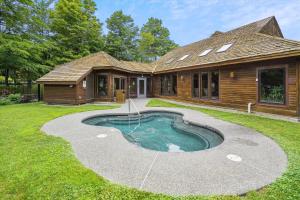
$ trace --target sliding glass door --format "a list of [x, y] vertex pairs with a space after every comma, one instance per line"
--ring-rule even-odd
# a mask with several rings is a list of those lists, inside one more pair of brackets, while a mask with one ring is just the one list
[[219, 99], [219, 71], [205, 71], [203, 72], [197, 72], [192, 74], [192, 96], [193, 98], [210, 99], [215, 100]]

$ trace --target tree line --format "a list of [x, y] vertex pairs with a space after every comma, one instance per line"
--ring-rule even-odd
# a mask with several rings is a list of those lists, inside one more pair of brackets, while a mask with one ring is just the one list
[[0, 74], [5, 77], [5, 83], [8, 84], [10, 79], [17, 83], [19, 80], [31, 82], [52, 69], [56, 65], [100, 51], [105, 51], [119, 60], [150, 62], [155, 60], [177, 46], [170, 38], [170, 33], [168, 29], [163, 26], [162, 20], [152, 17], [140, 28], [135, 25], [133, 18], [129, 15], [124, 14], [121, 10], [115, 12], [105, 21], [108, 32], [103, 34], [103, 25], [95, 15], [96, 9], [96, 3], [92, 0], [0, 0]]

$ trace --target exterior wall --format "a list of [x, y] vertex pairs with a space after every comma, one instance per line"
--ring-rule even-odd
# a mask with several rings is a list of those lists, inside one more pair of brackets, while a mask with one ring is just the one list
[[300, 58], [297, 63], [298, 67], [298, 73], [297, 73], [298, 75], [297, 80], [298, 78], [297, 85], [298, 91], [298, 95], [296, 96], [298, 96], [297, 100], [298, 104], [297, 102], [298, 106], [297, 108], [299, 120], [300, 120]]
[[73, 87], [70, 87], [70, 85], [46, 85], [48, 84], [44, 85], [44, 95], [43, 100], [48, 103], [53, 104], [76, 104], [76, 88], [74, 84]]
[[[246, 111], [248, 103], [256, 104], [252, 107], [255, 111], [294, 116], [297, 115], [299, 108], [299, 74], [299, 68], [300, 62], [293, 59], [287, 60], [280, 60], [268, 62], [237, 65], [226, 67], [210, 69], [201, 69], [190, 71], [177, 72], [178, 79], [177, 80], [177, 96], [168, 97], [160, 95], [160, 79], [159, 75], [154, 76], [155, 80], [154, 95], [159, 97], [191, 102], [218, 106], [229, 107], [239, 109]], [[287, 66], [287, 92], [286, 90], [287, 100], [286, 105], [263, 104], [258, 102], [258, 93], [257, 70], [261, 67], [266, 67], [279, 66], [277, 65]], [[204, 72], [211, 71], [214, 70], [219, 70], [219, 100], [214, 100], [195, 98], [192, 97], [192, 74], [195, 72]], [[234, 78], [229, 77], [231, 72], [235, 74]]]

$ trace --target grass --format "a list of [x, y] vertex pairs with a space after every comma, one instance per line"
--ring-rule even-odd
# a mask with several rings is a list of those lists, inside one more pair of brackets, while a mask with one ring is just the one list
[[288, 169], [283, 176], [274, 183], [258, 192], [257, 191], [249, 192], [244, 199], [289, 199], [291, 200], [300, 199], [300, 124], [278, 120], [275, 120], [246, 114], [242, 114], [225, 112], [208, 109], [201, 108], [193, 106], [187, 106], [171, 103], [156, 99], [154, 99], [149, 102], [147, 106], [154, 107], [174, 107], [181, 108], [190, 109], [202, 112], [214, 117], [220, 119], [245, 126], [256, 130], [271, 138], [277, 142], [283, 149], [286, 153], [288, 157], [289, 164]]
[[197, 196], [176, 198], [169, 196], [144, 192], [114, 184], [99, 176], [92, 171], [84, 167], [76, 158], [69, 143], [60, 138], [46, 135], [40, 131], [41, 126], [48, 121], [63, 115], [90, 110], [111, 109], [116, 107], [108, 106], [97, 106], [93, 105], [81, 106], [70, 106], [66, 107], [60, 106], [48, 106], [40, 103], [0, 106], [0, 199], [138, 199], [191, 199], [195, 200], [206, 199], [222, 199], [226, 200], [237, 199], [296, 199], [300, 197], [300, 124], [267, 119], [259, 117], [239, 114], [235, 114], [192, 107], [187, 107], [168, 103], [158, 100], [151, 100], [148, 105], [150, 106], [181, 107], [200, 111], [224, 120], [229, 121], [253, 128], [272, 138], [278, 142], [288, 155], [289, 161], [289, 168], [282, 178], [278, 179], [278, 181], [258, 192], [249, 192], [246, 197], [230, 196], [223, 196], [207, 197]]

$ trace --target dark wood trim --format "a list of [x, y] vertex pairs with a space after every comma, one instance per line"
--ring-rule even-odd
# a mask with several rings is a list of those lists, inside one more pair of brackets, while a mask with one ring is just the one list
[[[288, 81], [289, 65], [287, 64], [284, 64], [280, 65], [273, 65], [258, 67], [256, 69], [256, 80], [257, 78], [256, 84], [257, 90], [256, 88], [257, 93], [256, 102], [257, 105], [268, 106], [286, 107], [288, 107], [289, 104], [288, 97], [289, 92], [288, 87]], [[267, 69], [282, 69], [284, 68], [285, 70], [285, 86], [284, 91], [285, 99], [284, 104], [281, 104], [260, 102], [260, 80], [259, 71]]]

